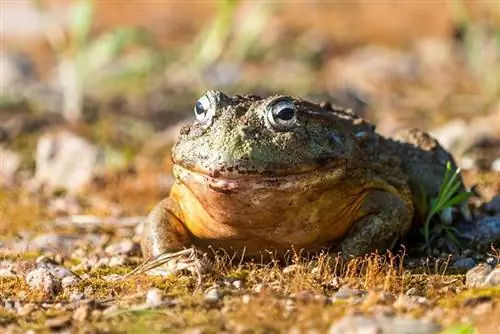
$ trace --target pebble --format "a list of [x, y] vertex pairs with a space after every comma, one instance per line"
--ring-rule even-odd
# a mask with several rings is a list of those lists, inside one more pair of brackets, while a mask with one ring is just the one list
[[111, 256], [122, 255], [133, 255], [133, 253], [138, 253], [139, 249], [139, 245], [135, 244], [132, 240], [128, 239], [126, 239], [119, 242], [111, 244], [105, 248], [105, 253], [106, 253]]
[[110, 267], [116, 267], [123, 266], [126, 264], [127, 260], [127, 256], [125, 255], [120, 255], [118, 256], [114, 256], [110, 258], [107, 265]]
[[205, 303], [206, 303], [210, 305], [215, 305], [219, 303], [222, 300], [223, 296], [222, 291], [217, 287], [212, 287], [214, 288], [210, 288], [205, 294], [203, 300], [204, 298]]
[[156, 288], [153, 288], [148, 290], [146, 297], [146, 303], [152, 307], [157, 307], [161, 305], [163, 300], [163, 295], [162, 291]]
[[244, 284], [243, 283], [241, 280], [236, 280], [232, 282], [233, 287], [237, 289], [242, 289]]
[[26, 277], [26, 282], [31, 289], [37, 289], [41, 290], [45, 293], [52, 296], [58, 293], [61, 289], [61, 282], [55, 277], [52, 274], [48, 269], [44, 268], [36, 268], [36, 269], [28, 273]]
[[439, 332], [441, 328], [438, 324], [432, 322], [404, 317], [378, 316], [374, 317], [368, 317], [360, 315], [351, 316], [349, 315], [332, 324], [328, 332], [330, 334], [369, 334], [373, 333], [382, 334], [430, 334]]
[[356, 297], [361, 297], [367, 294], [367, 292], [363, 290], [355, 289], [347, 287], [341, 287], [334, 295], [335, 298], [340, 299], [346, 299]]
[[423, 307], [429, 306], [429, 301], [427, 298], [420, 296], [412, 295], [400, 294], [396, 300], [393, 304], [393, 307], [399, 310], [412, 310]]
[[473, 268], [466, 273], [466, 287], [471, 288], [487, 287], [491, 287], [500, 285], [500, 268], [496, 268], [486, 263], [482, 263]]
[[41, 136], [37, 144], [36, 153], [36, 180], [41, 184], [45, 184], [52, 188], [64, 188], [73, 193], [83, 189], [83, 188], [91, 179], [97, 169], [105, 164], [104, 152], [99, 148], [87, 140], [69, 131], [63, 131], [56, 133], [49, 133]]
[[66, 276], [68, 277], [64, 277], [61, 282], [62, 288], [65, 290], [70, 288], [74, 286], [79, 282], [80, 282], [80, 278], [79, 278], [76, 276]]

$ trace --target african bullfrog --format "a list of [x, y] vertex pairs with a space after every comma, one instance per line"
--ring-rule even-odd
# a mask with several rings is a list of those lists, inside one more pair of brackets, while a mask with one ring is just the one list
[[391, 248], [399, 238], [407, 233], [415, 218], [422, 217], [425, 209], [419, 204], [422, 197], [431, 198], [438, 194], [448, 160], [456, 168], [451, 155], [426, 133], [416, 129], [408, 131], [396, 139], [386, 138], [376, 133], [374, 126], [351, 111], [327, 103], [317, 104], [289, 96], [274, 96], [266, 98], [255, 96], [229, 96], [217, 91], [209, 91], [195, 103], [194, 111], [196, 118], [192, 125], [184, 127], [172, 151], [175, 181], [169, 196], [158, 204], [149, 215], [144, 230], [141, 245], [144, 256], [150, 258], [192, 247], [206, 252], [211, 248], [241, 253], [247, 256], [260, 256], [268, 250], [280, 256], [291, 248], [312, 251], [328, 248], [353, 256]]

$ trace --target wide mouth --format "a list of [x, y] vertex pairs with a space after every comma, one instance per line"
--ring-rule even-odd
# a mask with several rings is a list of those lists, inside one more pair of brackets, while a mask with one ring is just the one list
[[297, 173], [278, 175], [271, 175], [246, 173], [242, 174], [231, 172], [226, 173], [210, 172], [184, 167], [178, 164], [174, 164], [173, 171], [176, 178], [183, 183], [190, 183], [205, 184], [211, 189], [223, 192], [231, 192], [239, 189], [246, 188], [256, 189], [265, 188], [281, 189], [283, 190], [293, 188], [309, 187], [317, 183], [324, 183], [328, 180], [333, 179], [337, 179], [343, 175], [343, 169], [336, 169], [320, 167], [310, 170]]

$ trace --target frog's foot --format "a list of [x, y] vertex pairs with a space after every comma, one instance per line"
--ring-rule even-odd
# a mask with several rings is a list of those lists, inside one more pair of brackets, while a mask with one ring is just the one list
[[190, 248], [175, 252], [167, 252], [145, 261], [126, 276], [128, 277], [134, 275], [145, 274], [157, 276], [164, 276], [174, 274], [183, 271], [187, 271], [197, 276], [198, 280], [198, 286], [200, 285], [203, 274], [211, 270], [212, 265], [206, 254], [194, 248]]

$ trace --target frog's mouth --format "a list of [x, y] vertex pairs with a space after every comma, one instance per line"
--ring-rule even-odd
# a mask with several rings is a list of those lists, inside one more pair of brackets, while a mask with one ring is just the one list
[[174, 163], [173, 171], [176, 178], [181, 182], [187, 184], [202, 184], [217, 192], [226, 193], [234, 193], [243, 190], [272, 189], [287, 190], [308, 187], [320, 183], [329, 183], [333, 179], [337, 180], [344, 175], [344, 169], [328, 168], [319, 168], [309, 171], [291, 174], [271, 176], [259, 174], [213, 173], [207, 173], [203, 171], [190, 169]]

